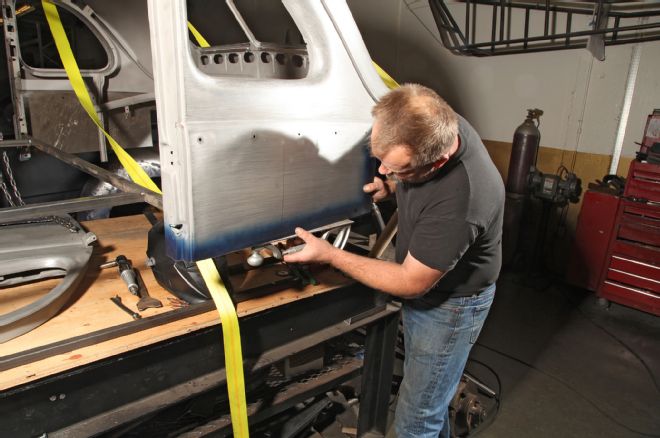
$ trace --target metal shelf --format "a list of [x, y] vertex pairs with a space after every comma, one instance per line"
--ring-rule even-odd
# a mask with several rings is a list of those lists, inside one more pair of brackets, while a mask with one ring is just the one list
[[[534, 2], [483, 0], [466, 0], [459, 3], [464, 3], [464, 23], [460, 26], [446, 0], [429, 0], [430, 5], [442, 42], [452, 53], [467, 56], [490, 56], [582, 48], [588, 48], [597, 59], [604, 60], [604, 46], [660, 40], [660, 4], [656, 2], [637, 1], [633, 2], [599, 0], [594, 2], [558, 2], [549, 0]], [[573, 19], [576, 15], [591, 16], [592, 20], [585, 29], [576, 29]], [[542, 21], [543, 33], [533, 28], [536, 21]], [[513, 29], [522, 29], [522, 36], [512, 37]], [[488, 37], [477, 36], [477, 29]], [[485, 21], [490, 21], [489, 32], [484, 32], [488, 26]]]

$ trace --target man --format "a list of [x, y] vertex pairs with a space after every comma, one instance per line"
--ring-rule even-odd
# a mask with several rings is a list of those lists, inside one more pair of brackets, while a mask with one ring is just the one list
[[470, 350], [477, 338], [492, 302], [501, 264], [501, 238], [504, 198], [503, 182], [475, 130], [432, 90], [419, 85], [408, 84], [391, 91], [378, 102], [372, 111], [374, 119], [371, 137], [371, 152], [381, 163], [378, 171], [389, 178], [385, 181], [378, 178], [363, 188], [378, 201], [395, 192], [399, 211], [399, 221], [395, 262], [367, 258], [340, 250], [299, 227], [295, 233], [307, 243], [303, 251], [284, 257], [287, 262], [314, 262], [329, 263], [361, 283], [403, 299], [402, 315], [405, 347], [404, 375], [396, 408], [394, 428], [397, 437], [449, 437], [448, 407], [458, 384]]

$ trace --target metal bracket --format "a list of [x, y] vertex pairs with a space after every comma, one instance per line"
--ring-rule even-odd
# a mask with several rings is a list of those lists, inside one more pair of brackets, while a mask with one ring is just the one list
[[0, 222], [32, 218], [36, 216], [52, 215], [54, 207], [59, 213], [91, 210], [105, 206], [123, 205], [142, 201], [162, 210], [162, 195], [156, 193], [78, 157], [35, 139], [28, 138], [23, 140], [0, 141], [0, 149], [4, 147], [31, 146], [64, 162], [102, 181], [109, 183], [125, 193], [121, 195], [110, 195], [102, 197], [91, 197], [68, 200], [52, 203], [35, 204], [23, 207], [0, 209]]
[[6, 55], [8, 62], [7, 62], [10, 72], [9, 76], [11, 97], [14, 105], [14, 128], [16, 137], [26, 136], [28, 132], [25, 107], [21, 91], [22, 71], [21, 65], [19, 60], [20, 52], [18, 41], [18, 30], [16, 20], [15, 1], [2, 0], [2, 7], [3, 29], [4, 31]]

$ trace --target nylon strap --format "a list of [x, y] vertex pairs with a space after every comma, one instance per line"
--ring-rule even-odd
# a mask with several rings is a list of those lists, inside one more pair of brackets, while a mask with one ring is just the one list
[[[228, 292], [218, 272], [214, 262], [210, 259], [196, 262], [214, 301], [219, 314], [222, 326], [225, 357], [225, 366], [227, 377], [227, 386], [230, 405], [230, 412], [234, 437], [240, 438], [249, 437], [243, 366], [242, 365], [242, 353], [240, 333], [237, 314]], [[200, 47], [209, 47], [209, 43], [189, 21], [187, 25]]]
[[225, 367], [227, 378], [227, 387], [230, 406], [230, 412], [233, 431], [233, 436], [239, 438], [249, 437], [242, 354], [240, 331], [237, 315], [232, 301], [212, 259], [197, 261], [197, 265], [218, 310], [222, 327], [225, 358]]
[[[249, 437], [240, 333], [236, 311], [214, 263], [211, 259], [196, 262], [213, 299], [219, 314], [222, 328], [225, 354], [225, 363], [230, 410], [234, 437], [241, 438]], [[42, 0], [42, 6], [64, 67], [72, 87], [81, 104], [89, 116], [106, 137], [120, 162], [134, 182], [157, 193], [162, 192], [141, 167], [103, 128], [73, 54], [56, 6], [48, 0]], [[189, 22], [189, 27], [198, 41], [208, 47], [208, 43]]]
[[[234, 428], [234, 437], [248, 437], [247, 419], [242, 362], [242, 357], [238, 320], [231, 300], [212, 260], [208, 259], [196, 262], [218, 309], [223, 327], [223, 332], [228, 388], [229, 393], [232, 424]], [[372, 61], [381, 80], [391, 89], [399, 87], [398, 83], [376, 63]], [[188, 28], [200, 47], [209, 47], [209, 43], [189, 21], [187, 23]], [[226, 318], [232, 318], [232, 328], [225, 329]], [[236, 333], [234, 336], [233, 319], [236, 323]], [[227, 334], [231, 329], [233, 337]], [[234, 404], [232, 404], [232, 394], [234, 394]], [[227, 312], [227, 317], [223, 316], [223, 312]], [[229, 311], [231, 308], [231, 316]]]
[[59, 54], [72, 87], [81, 104], [89, 116], [106, 137], [114, 152], [132, 180], [136, 183], [157, 193], [161, 193], [161, 191], [137, 162], [105, 131], [97, 114], [73, 54], [67, 37], [61, 22], [59, 14], [56, 6], [48, 0], [42, 0], [42, 6], [57, 48]]
[[376, 62], [372, 61], [372, 62], [375, 67], [377, 72], [381, 79], [386, 85], [388, 88], [393, 89], [399, 87], [399, 85], [397, 81], [393, 79], [390, 75], [379, 66]]
[[192, 24], [192, 23], [188, 21], [187, 26], [189, 30], [190, 31], [200, 47], [209, 47], [210, 45], [207, 41], [201, 34]]
[[[223, 338], [228, 395], [230, 403], [230, 412], [234, 436], [238, 438], [249, 437], [241, 341], [237, 315], [233, 303], [212, 259], [207, 259], [196, 262], [217, 308], [223, 332]], [[74, 91], [85, 111], [107, 138], [113, 150], [131, 178], [134, 182], [155, 192], [162, 193], [159, 189], [137, 162], [105, 131], [96, 112], [65, 33], [56, 6], [48, 0], [42, 0], [42, 5], [51, 31], [68, 77]], [[389, 88], [396, 88], [399, 84], [374, 62], [378, 74]], [[192, 24], [188, 22], [188, 28], [201, 47], [210, 47], [208, 43]]]

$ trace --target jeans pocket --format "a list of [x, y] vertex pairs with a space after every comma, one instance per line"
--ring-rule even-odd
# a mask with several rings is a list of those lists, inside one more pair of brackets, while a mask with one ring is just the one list
[[452, 349], [456, 341], [457, 328], [462, 314], [466, 310], [455, 307], [450, 309], [442, 308], [436, 308], [428, 310], [408, 309], [404, 308], [404, 315], [403, 313], [405, 339], [406, 357], [415, 357], [419, 361], [431, 361], [440, 354], [445, 354]]
[[453, 349], [456, 342], [462, 315], [465, 309], [454, 308], [453, 309], [445, 310], [444, 324], [439, 332], [440, 338], [443, 338], [439, 349], [444, 355]]
[[470, 339], [470, 344], [475, 344], [482, 328], [490, 308], [490, 304], [486, 305], [472, 307], [472, 325]]

